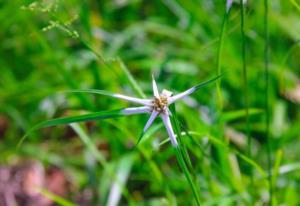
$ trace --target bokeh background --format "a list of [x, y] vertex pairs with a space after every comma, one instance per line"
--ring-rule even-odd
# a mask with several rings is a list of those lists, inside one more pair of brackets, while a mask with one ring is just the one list
[[[72, 126], [64, 125], [40, 129], [31, 133], [21, 146], [16, 147], [23, 135], [34, 125], [42, 121], [54, 118], [81, 114], [86, 112], [105, 111], [127, 107], [128, 103], [100, 95], [63, 93], [67, 90], [93, 88], [139, 97], [139, 88], [148, 96], [152, 96], [151, 75], [155, 76], [160, 89], [165, 88], [174, 92], [180, 92], [217, 75], [217, 61], [220, 61], [222, 73], [221, 88], [223, 107], [218, 104], [216, 83], [208, 85], [176, 105], [178, 118], [187, 130], [191, 131], [192, 137], [182, 138], [191, 160], [191, 170], [203, 205], [266, 205], [271, 202], [275, 205], [300, 205], [300, 179], [300, 106], [300, 52], [299, 48], [300, 32], [300, 2], [296, 0], [269, 0], [269, 90], [268, 94], [270, 127], [269, 139], [265, 134], [266, 113], [264, 107], [266, 95], [264, 65], [264, 5], [262, 0], [249, 0], [245, 5], [245, 26], [247, 81], [243, 78], [241, 23], [241, 5], [235, 1], [228, 17], [224, 35], [222, 55], [218, 57], [220, 34], [225, 12], [225, 0], [206, 1], [202, 0], [67, 0], [42, 0], [38, 1], [20, 0], [0, 0], [0, 205], [112, 205], [195, 205], [193, 193], [178, 164], [170, 143], [159, 144], [168, 138], [160, 119], [156, 121], [139, 145], [134, 147], [149, 116], [141, 115], [82, 123]], [[260, 168], [268, 175], [267, 147], [269, 141], [271, 158], [272, 197], [270, 197], [268, 179], [260, 172]], [[245, 116], [245, 96], [248, 100], [249, 112], [249, 125]], [[252, 141], [250, 156], [248, 149], [247, 130]]]

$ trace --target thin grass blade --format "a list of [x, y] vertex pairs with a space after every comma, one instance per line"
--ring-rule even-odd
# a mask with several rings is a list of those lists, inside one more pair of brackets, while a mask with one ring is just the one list
[[77, 116], [65, 117], [48, 120], [45, 121], [35, 125], [23, 136], [19, 142], [17, 147], [20, 147], [23, 142], [33, 131], [46, 127], [54, 126], [58, 125], [67, 124], [78, 122], [82, 122], [95, 120], [112, 118], [116, 118], [124, 115], [122, 114], [123, 109], [117, 109], [119, 110], [106, 111], [90, 113], [90, 114], [79, 115]]
[[195, 92], [196, 91], [201, 88], [211, 83], [212, 83], [217, 80], [223, 76], [223, 74], [221, 74], [211, 79], [206, 81], [199, 84], [194, 87], [195, 88]]
[[[180, 141], [178, 146], [176, 147], [174, 147], [174, 152], [175, 150], [176, 157], [181, 168], [184, 173], [187, 180], [191, 188], [197, 204], [199, 206], [201, 205], [200, 200], [199, 192], [195, 184], [194, 178], [192, 178], [192, 176], [189, 170], [186, 162], [189, 162], [191, 165], [190, 159], [187, 152], [186, 153], [182, 150], [181, 141], [179, 140]], [[171, 116], [172, 123], [173, 122], [176, 124], [174, 124], [176, 136], [180, 138], [177, 139], [180, 139], [181, 135], [181, 133], [179, 129], [177, 120], [175, 115], [173, 113]], [[171, 108], [175, 113], [175, 107], [174, 104]], [[184, 154], [188, 155], [187, 156], [186, 158]]]
[[144, 99], [133, 97], [128, 96], [120, 94], [110, 92], [102, 90], [92, 89], [80, 89], [76, 90], [69, 90], [64, 92], [71, 93], [87, 93], [98, 94], [106, 96], [109, 96], [115, 98], [121, 99], [127, 101], [136, 103], [144, 105], [151, 105], [151, 101], [153, 100], [148, 99]]
[[45, 189], [39, 189], [39, 191], [42, 195], [51, 200], [55, 203], [61, 206], [77, 206], [77, 204], [75, 204], [64, 198]]
[[175, 150], [176, 157], [180, 166], [184, 173], [186, 178], [192, 189], [193, 194], [195, 198], [197, 205], [199, 206], [201, 205], [200, 200], [199, 193], [192, 177], [185, 162], [181, 151], [179, 145], [178, 147], [174, 147], [174, 152]]

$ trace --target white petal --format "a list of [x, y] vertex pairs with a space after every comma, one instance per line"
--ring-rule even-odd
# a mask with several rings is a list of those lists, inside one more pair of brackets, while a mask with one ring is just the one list
[[148, 99], [144, 99], [138, 98], [127, 96], [120, 94], [113, 94], [112, 96], [116, 98], [122, 99], [130, 102], [141, 104], [143, 105], [150, 106], [152, 102], [152, 100]]
[[168, 103], [168, 104], [172, 104], [173, 103], [179, 99], [184, 98], [184, 97], [189, 95], [195, 91], [196, 91], [196, 88], [194, 87], [191, 88], [183, 92], [173, 96], [169, 98]]
[[163, 121], [169, 136], [171, 142], [174, 147], [177, 147], [178, 145], [173, 129], [171, 124], [169, 116], [165, 114], [162, 114], [160, 115]]
[[152, 124], [156, 117], [157, 117], [158, 113], [157, 111], [153, 110], [153, 112], [152, 112], [150, 117], [147, 122], [143, 130], [144, 133]]
[[153, 75], [152, 76], [152, 81], [153, 93], [154, 97], [158, 97], [157, 98], [159, 97], [159, 93], [157, 85]]
[[[226, 12], [228, 13], [232, 6], [233, 2], [233, 0], [227, 0], [226, 5]], [[243, 4], [246, 4], [247, 2], [247, 0], [243, 0]]]
[[150, 108], [146, 106], [141, 106], [143, 107], [135, 107], [127, 108], [121, 111], [122, 114], [127, 115], [136, 114], [145, 113], [149, 113], [151, 109]]
[[226, 12], [230, 12], [229, 11], [233, 3], [233, 0], [227, 0], [226, 3]]
[[171, 91], [164, 89], [163, 88], [162, 95], [163, 96], [164, 96], [168, 98], [172, 96], [173, 93]]

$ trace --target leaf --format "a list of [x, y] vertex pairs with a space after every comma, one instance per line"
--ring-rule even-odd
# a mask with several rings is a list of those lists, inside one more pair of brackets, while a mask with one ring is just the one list
[[227, 146], [220, 140], [210, 135], [206, 136], [211, 140], [211, 142], [217, 145], [219, 145], [233, 152], [246, 162], [253, 166], [253, 167], [257, 169], [257, 170], [263, 177], [267, 177], [267, 174], [265, 172], [256, 162], [245, 155], [236, 150], [233, 149], [228, 146]]
[[120, 109], [116, 110], [108, 111], [96, 112], [82, 115], [67, 117], [58, 118], [44, 121], [34, 126], [23, 136], [19, 142], [17, 147], [19, 148], [27, 136], [34, 131], [39, 129], [41, 128], [59, 125], [64, 124], [68, 124], [78, 122], [88, 121], [100, 119], [116, 118], [117, 117], [123, 116], [122, 112], [120, 112], [124, 109]]
[[131, 86], [140, 97], [145, 98], [146, 98], [146, 96], [139, 85], [138, 84], [126, 66], [121, 59], [117, 58], [117, 62], [119, 63], [121, 69], [122, 69], [126, 76], [129, 81], [129, 82]]
[[133, 154], [129, 154], [121, 158], [115, 170], [116, 179], [112, 181], [110, 191], [106, 205], [111, 206], [116, 206], [120, 204], [119, 202], [120, 202], [122, 196], [121, 194], [125, 187], [126, 189], [126, 184], [127, 182], [132, 169], [133, 164], [136, 158], [137, 157]]
[[[242, 110], [237, 110], [233, 111], [223, 112], [223, 113], [220, 118], [222, 120], [220, 121], [226, 122], [235, 120], [241, 118], [245, 117], [246, 115], [245, 109], [240, 109]], [[252, 115], [263, 114], [264, 112], [264, 110], [255, 108], [251, 108], [253, 109], [249, 109], [249, 113], [247, 114]]]
[[195, 181], [190, 172], [187, 164], [191, 167], [190, 169], [192, 169], [191, 162], [185, 147], [181, 143], [183, 142], [179, 139], [181, 138], [181, 134], [176, 115], [175, 104], [173, 104], [170, 109], [173, 111], [171, 117], [172, 123], [174, 124], [176, 136], [177, 136], [179, 141], [179, 145], [176, 147], [174, 147], [174, 149], [178, 163], [184, 173], [187, 180], [191, 188], [195, 199], [198, 206], [201, 206], [199, 192], [195, 184]]
[[201, 88], [213, 82], [222, 77], [222, 73], [221, 75], [219, 75], [211, 79], [201, 83], [195, 86], [194, 85], [195, 91], [196, 91]]
[[45, 189], [40, 189], [39, 192], [44, 196], [61, 206], [75, 206], [77, 205], [73, 203], [68, 200], [53, 193]]
[[140, 136], [139, 137], [138, 142], [137, 140], [136, 146], [138, 146], [138, 145], [142, 139], [145, 133], [146, 132], [142, 132]]
[[130, 194], [127, 189], [127, 188], [123, 186], [123, 184], [119, 178], [115, 173], [115, 171], [110, 163], [107, 162], [104, 156], [98, 149], [94, 143], [92, 141], [88, 135], [82, 127], [76, 123], [73, 123], [70, 125], [72, 128], [77, 134], [88, 150], [96, 159], [107, 172], [106, 177], [109, 176], [109, 180], [114, 182], [117, 186], [121, 188], [121, 191], [124, 196], [127, 200], [130, 200]]
[[199, 193], [194, 181], [189, 171], [181, 151], [180, 147], [178, 146], [179, 147], [174, 147], [174, 152], [175, 150], [176, 157], [180, 166], [184, 173], [186, 178], [192, 189], [193, 194], [195, 198], [197, 205], [199, 206], [201, 205], [200, 200]]
[[115, 93], [102, 90], [94, 89], [75, 89], [73, 90], [62, 91], [62, 92], [71, 93], [87, 93], [98, 94], [112, 97], [116, 97], [114, 96], [118, 94]]
[[295, 1], [297, 0], [290, 0], [291, 3], [296, 7], [299, 12], [300, 10], [300, 5]]
[[[208, 138], [213, 144], [218, 145], [225, 148], [225, 149], [229, 150], [234, 153], [238, 156], [243, 160], [253, 167], [257, 169], [257, 170], [262, 176], [263, 177], [267, 177], [267, 175], [261, 166], [260, 166], [253, 160], [245, 155], [234, 149], [223, 143], [223, 142], [216, 138], [210, 135], [206, 134], [199, 133], [194, 131], [189, 131], [187, 132], [182, 132], [181, 135], [191, 137], [191, 135], [202, 136], [204, 136]], [[160, 145], [162, 145], [170, 140], [169, 139], [168, 137], [167, 139], [160, 143]]]

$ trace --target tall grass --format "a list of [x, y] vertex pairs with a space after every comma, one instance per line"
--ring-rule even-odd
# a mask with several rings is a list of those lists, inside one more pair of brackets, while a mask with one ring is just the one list
[[[2, 168], [32, 159], [41, 162], [46, 170], [53, 166], [64, 171], [72, 186], [69, 196], [59, 197], [47, 190], [42, 192], [56, 203], [68, 205], [76, 204], [76, 196], [84, 196], [91, 205], [213, 205], [253, 205], [258, 204], [281, 205], [300, 205], [297, 180], [299, 168], [299, 101], [296, 96], [299, 83], [299, 23], [300, 15], [296, 1], [247, 1], [247, 5], [235, 0], [229, 13], [224, 13], [225, 1], [168, 0], [164, 1], [99, 1], [38, 1], [31, 5], [26, 1], [16, 0], [9, 3], [0, 3], [3, 7], [0, 12], [0, 63], [1, 67], [0, 90], [0, 163]], [[111, 98], [83, 92], [56, 92], [61, 91], [98, 89], [135, 96], [151, 98], [151, 73], [157, 76], [159, 87], [178, 93], [215, 74], [224, 74], [214, 85], [201, 88], [198, 92], [176, 104], [176, 114], [172, 116], [173, 125], [180, 142], [180, 148], [173, 150], [161, 121], [157, 120], [136, 146], [139, 136], [147, 120], [147, 115], [128, 116], [120, 118], [119, 108], [126, 108], [132, 105]], [[21, 136], [30, 130], [31, 126], [40, 123], [19, 149], [14, 150]]]
[[[251, 129], [250, 126], [251, 124], [249, 114], [249, 106], [250, 108], [249, 99], [248, 79], [247, 63], [246, 54], [246, 45], [245, 26], [245, 4], [243, 0], [240, 0], [241, 12], [241, 35], [242, 49], [241, 47], [242, 53], [242, 64], [243, 84], [244, 106], [245, 110], [246, 127], [247, 145], [247, 153], [250, 159], [251, 157], [252, 159], [252, 138], [250, 134]], [[253, 186], [253, 178], [252, 169], [250, 166], [249, 170], [251, 178], [251, 189]]]
[[270, 195], [269, 205], [273, 205], [273, 193], [272, 172], [272, 158], [271, 151], [272, 153], [271, 146], [271, 142], [269, 132], [270, 134], [270, 122], [269, 101], [269, 30], [268, 26], [269, 20], [268, 13], [269, 11], [268, 0], [264, 0], [264, 39], [265, 43], [264, 54], [264, 69], [265, 91], [264, 89], [265, 97], [265, 111], [266, 115], [265, 120], [265, 135], [267, 147], [267, 163], [268, 171], [269, 191], [269, 197]]

